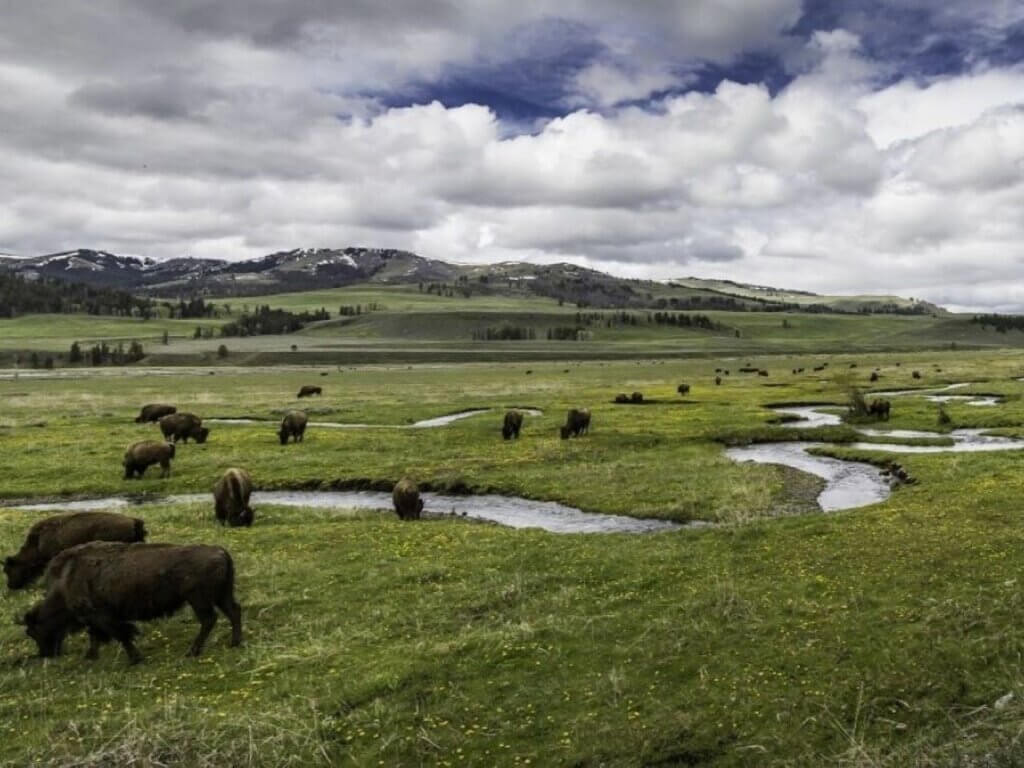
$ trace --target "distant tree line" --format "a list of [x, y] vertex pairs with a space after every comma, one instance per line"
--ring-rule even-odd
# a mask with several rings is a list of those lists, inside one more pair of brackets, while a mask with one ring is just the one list
[[145, 356], [144, 348], [140, 342], [132, 340], [126, 350], [123, 342], [119, 342], [115, 348], [104, 342], [84, 350], [77, 341], [71, 344], [68, 356], [68, 364], [86, 364], [96, 367], [104, 365], [125, 365], [141, 361]]
[[148, 299], [138, 297], [126, 292], [108, 288], [93, 287], [82, 283], [72, 283], [49, 278], [30, 280], [18, 275], [0, 271], [0, 318], [10, 318], [31, 313], [83, 314], [149, 318], [155, 314], [154, 304]]
[[472, 336], [473, 340], [501, 341], [514, 340], [534, 340], [536, 337], [536, 331], [533, 327], [505, 325], [498, 327], [486, 327], [488, 328], [473, 331]]
[[257, 308], [253, 314], [246, 314], [220, 327], [220, 336], [231, 337], [283, 334], [296, 332], [311, 322], [330, 319], [330, 314], [324, 308], [311, 312], [294, 313], [283, 309], [272, 309], [268, 304]]
[[990, 327], [1001, 333], [1005, 333], [1009, 330], [1024, 330], [1024, 316], [1018, 315], [983, 314], [973, 316], [971, 322], [980, 325], [983, 330]]
[[341, 305], [339, 308], [339, 316], [357, 316], [366, 313], [380, 311], [384, 308], [378, 302], [372, 302], [365, 305], [358, 304], [354, 305]]

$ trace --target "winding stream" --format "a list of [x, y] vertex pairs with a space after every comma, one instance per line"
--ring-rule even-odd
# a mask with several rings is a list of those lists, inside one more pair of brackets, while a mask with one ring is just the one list
[[[787, 442], [783, 443], [765, 443], [726, 449], [726, 455], [733, 460], [785, 465], [826, 479], [826, 486], [817, 500], [824, 511], [832, 511], [857, 507], [885, 500], [890, 492], [889, 482], [874, 465], [809, 454], [806, 449], [834, 445], [826, 442]], [[1016, 450], [1024, 449], [1024, 440], [984, 434], [985, 429], [957, 429], [947, 433], [927, 431], [853, 427], [864, 436], [898, 439], [948, 437], [954, 442], [950, 445], [909, 445], [901, 443], [856, 442], [845, 445], [854, 449], [906, 454]], [[797, 416], [798, 420], [782, 423], [783, 428], [804, 428], [840, 425], [840, 415], [821, 410], [837, 406], [785, 406], [771, 409], [779, 415]], [[935, 402], [962, 400], [965, 404], [982, 406], [997, 405], [1001, 399], [992, 396], [949, 395], [933, 394], [968, 387], [971, 383], [960, 383], [933, 390], [904, 390], [873, 392], [868, 395], [894, 397], [918, 395]]]
[[[414, 429], [439, 427], [480, 414], [498, 410], [491, 408], [476, 408], [406, 424], [382, 424], [309, 421], [307, 426], [340, 429], [357, 429], [368, 428], [391, 429]], [[214, 424], [237, 425], [266, 424], [278, 424], [276, 420], [252, 418], [223, 418], [213, 417], [204, 419], [203, 423]], [[543, 412], [538, 409], [519, 408], [520, 413], [530, 416], [540, 416]]]
[[[490, 521], [513, 528], [538, 528], [555, 533], [645, 533], [690, 528], [707, 527], [709, 523], [694, 522], [684, 525], [677, 522], [584, 512], [578, 509], [556, 503], [495, 495], [452, 496], [426, 492], [421, 494], [427, 516], [454, 515]], [[392, 509], [391, 493], [385, 492], [358, 491], [254, 491], [251, 500], [259, 518], [259, 504], [322, 509]], [[212, 494], [181, 494], [155, 498], [134, 498], [122, 496], [49, 503], [17, 505], [10, 508], [34, 511], [86, 511], [119, 509], [127, 512], [133, 509], [151, 508], [173, 503], [204, 503], [212, 506]]]

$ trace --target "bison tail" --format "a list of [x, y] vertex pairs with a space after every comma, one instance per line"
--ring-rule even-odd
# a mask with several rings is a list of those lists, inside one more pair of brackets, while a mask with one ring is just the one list
[[140, 519], [136, 519], [134, 525], [134, 529], [135, 541], [140, 542], [144, 542], [148, 533], [145, 528], [144, 521]]

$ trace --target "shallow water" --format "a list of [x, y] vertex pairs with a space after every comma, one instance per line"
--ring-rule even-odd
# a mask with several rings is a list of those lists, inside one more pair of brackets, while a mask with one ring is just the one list
[[[307, 426], [340, 429], [357, 429], [368, 428], [391, 429], [407, 429], [430, 428], [444, 426], [463, 419], [498, 410], [490, 408], [479, 408], [427, 419], [407, 424], [381, 424], [309, 421]], [[203, 423], [234, 425], [267, 424], [276, 424], [276, 420], [269, 420], [246, 418], [206, 418]], [[543, 412], [538, 409], [518, 409], [527, 416], [540, 416]]]
[[[823, 442], [786, 442], [782, 443], [765, 443], [726, 450], [726, 455], [733, 460], [785, 465], [826, 479], [826, 486], [818, 498], [819, 505], [826, 511], [854, 508], [884, 500], [889, 494], [889, 483], [873, 465], [813, 455], [807, 452], [807, 448], [837, 445]], [[854, 449], [907, 454], [1003, 451], [1024, 449], [1024, 439], [985, 435], [983, 429], [958, 429], [948, 433], [928, 431], [854, 427], [856, 431], [866, 436], [898, 439], [948, 437], [954, 442], [950, 445], [931, 446], [884, 443], [856, 442], [846, 446]], [[804, 428], [838, 425], [842, 422], [839, 415], [820, 410], [831, 406], [789, 406], [771, 409], [779, 414], [800, 416], [800, 421], [783, 423], [784, 428]], [[929, 399], [941, 402], [950, 399], [964, 399], [968, 405], [997, 405], [998, 397], [930, 395]], [[922, 395], [926, 392], [945, 391], [967, 387], [971, 383], [958, 383], [936, 390], [903, 390], [871, 393], [878, 396]]]
[[[625, 516], [590, 513], [556, 503], [493, 495], [448, 496], [428, 492], [421, 494], [427, 515], [443, 515], [452, 514], [490, 521], [513, 528], [538, 528], [555, 533], [644, 533], [709, 526], [709, 523], [694, 522], [685, 525], [669, 521], [640, 519]], [[251, 500], [258, 517], [260, 504], [323, 509], [392, 509], [391, 493], [385, 492], [358, 491], [254, 491]], [[212, 511], [212, 494], [181, 494], [155, 498], [135, 498], [122, 496], [52, 503], [19, 505], [14, 508], [35, 511], [88, 511], [118, 509], [126, 511], [174, 503], [209, 503]]]
[[824, 478], [826, 486], [816, 499], [824, 511], [836, 511], [858, 507], [885, 500], [890, 495], [890, 486], [877, 467], [868, 464], [841, 460], [807, 453], [806, 448], [825, 445], [825, 443], [800, 442], [766, 443], [726, 449], [725, 453], [731, 460], [784, 465]]

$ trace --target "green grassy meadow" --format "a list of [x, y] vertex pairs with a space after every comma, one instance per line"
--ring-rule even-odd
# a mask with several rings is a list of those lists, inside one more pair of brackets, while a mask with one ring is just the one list
[[[916, 765], [1016, 765], [1023, 693], [1020, 574], [1024, 558], [1019, 453], [899, 456], [918, 484], [897, 488], [887, 502], [828, 516], [812, 510], [819, 483], [781, 467], [732, 463], [722, 455], [722, 441], [811, 438], [854, 439], [850, 429], [784, 430], [764, 404], [775, 402], [843, 402], [848, 384], [885, 389], [976, 382], [966, 392], [1001, 394], [1006, 400], [993, 409], [947, 403], [952, 424], [1024, 435], [1024, 357], [1015, 350], [496, 364], [339, 366], [100, 370], [76, 378], [0, 379], [0, 497], [7, 500], [209, 490], [224, 467], [245, 466], [260, 489], [386, 486], [408, 472], [430, 489], [503, 493], [567, 503], [589, 511], [722, 523], [718, 528], [645, 535], [559, 535], [448, 518], [402, 523], [389, 511], [348, 512], [261, 506], [251, 530], [218, 528], [209, 503], [165, 505], [142, 510], [152, 541], [221, 543], [235, 556], [246, 643], [230, 650], [223, 618], [198, 661], [184, 655], [197, 626], [187, 608], [171, 619], [141, 624], [143, 664], [130, 668], [118, 647], [106, 645], [98, 662], [84, 661], [85, 636], [72, 637], [62, 658], [42, 662], [18, 625], [0, 623], [0, 763], [14, 765]], [[128, 442], [159, 435], [155, 426], [132, 423], [141, 403], [166, 400], [202, 416], [266, 419], [252, 425], [213, 425], [209, 443], [180, 445], [170, 479], [122, 480], [120, 458]], [[309, 428], [304, 444], [281, 447], [273, 433], [282, 412], [306, 406], [312, 420], [398, 425], [474, 407], [495, 409], [433, 430]], [[912, 397], [895, 399], [890, 428], [936, 429], [937, 404]], [[0, 550], [12, 553], [39, 512], [0, 510]], [[567, 408], [579, 404], [595, 412], [590, 436], [562, 442], [555, 433]], [[510, 405], [539, 408], [515, 443], [500, 440], [501, 410]], [[43, 594], [40, 587], [2, 596], [5, 616], [19, 615]], [[653, 402], [640, 406], [611, 404], [615, 393], [638, 390]], [[293, 399], [305, 382], [324, 386], [323, 398]], [[747, 362], [771, 371], [768, 377], [737, 373]], [[680, 381], [693, 386], [685, 399], [674, 392]], [[882, 460], [886, 455], [859, 449], [859, 458]], [[731, 371], [716, 387], [715, 367]]]

